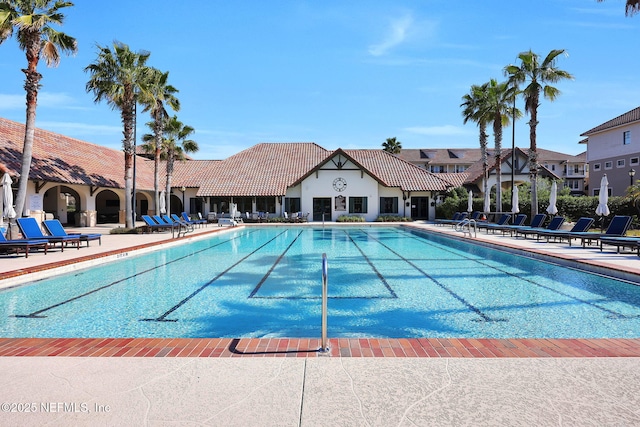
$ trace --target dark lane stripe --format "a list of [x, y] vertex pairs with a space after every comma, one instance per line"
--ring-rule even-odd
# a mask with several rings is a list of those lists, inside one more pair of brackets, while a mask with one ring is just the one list
[[297, 240], [303, 232], [302, 229], [287, 247], [280, 255], [268, 271], [263, 277], [254, 289], [249, 295], [248, 298], [252, 298], [256, 294], [267, 279], [271, 274], [275, 268], [280, 262], [284, 256]]
[[244, 234], [240, 234], [229, 239], [186, 255], [164, 263], [160, 264], [148, 269], [97, 288], [80, 295], [74, 297], [26, 315], [11, 315], [8, 317], [27, 318], [45, 318], [48, 317], [40, 314], [57, 307], [61, 306], [79, 299], [115, 285], [153, 271], [157, 269], [206, 251], [231, 241], [237, 238], [243, 237], [256, 231], [254, 231]]
[[[343, 230], [352, 243], [358, 250], [369, 265], [376, 274], [380, 280], [390, 293], [393, 298], [397, 298], [397, 294], [395, 292], [390, 286], [382, 274], [380, 273], [372, 262], [352, 237], [347, 230]], [[359, 230], [363, 233], [368, 236], [369, 236], [365, 231]]]
[[505, 321], [505, 319], [493, 319], [462, 297], [430, 275], [415, 264], [388, 246], [378, 239], [372, 236], [364, 230], [361, 231], [387, 249], [399, 258], [407, 263], [434, 283], [439, 287], [479, 316], [482, 320], [481, 321], [491, 322], [500, 321]]
[[243, 262], [248, 258], [272, 242], [288, 230], [283, 231], [254, 250], [226, 269], [220, 273], [211, 280], [200, 287], [163, 314], [157, 318], [141, 319], [141, 321], [175, 322], [178, 320], [176, 319], [166, 319], [167, 316], [175, 311], [199, 293], [235, 267]]

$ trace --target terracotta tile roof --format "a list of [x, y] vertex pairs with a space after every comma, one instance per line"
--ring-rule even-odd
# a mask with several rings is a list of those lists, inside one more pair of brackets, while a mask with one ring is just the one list
[[619, 126], [638, 121], [640, 121], [640, 107], [637, 107], [615, 118], [593, 128], [579, 135], [582, 136], [587, 136], [603, 131]]
[[209, 176], [203, 176], [197, 196], [277, 196], [286, 194], [286, 189], [311, 169], [324, 160], [330, 152], [314, 143], [260, 143], [233, 156], [212, 164], [213, 170], [208, 171]]
[[[116, 188], [124, 188], [124, 156], [122, 152], [36, 128], [34, 141], [32, 167], [29, 177], [30, 180], [35, 180]], [[23, 124], [0, 118], [0, 157], [5, 167], [12, 176], [19, 177], [21, 162], [25, 126]], [[138, 157], [136, 184], [138, 189], [153, 189], [153, 163]]]
[[[481, 159], [481, 155], [480, 148], [470, 148], [466, 149], [462, 148], [449, 149], [443, 148], [425, 148], [423, 149], [403, 149], [398, 156], [404, 160], [413, 163], [425, 163], [442, 165], [451, 164], [473, 164]], [[493, 150], [488, 150], [489, 155], [492, 155]]]
[[357, 150], [341, 150], [385, 186], [399, 188], [405, 191], [444, 191], [453, 184], [437, 174], [431, 173], [404, 160], [397, 156], [380, 149], [359, 149]]

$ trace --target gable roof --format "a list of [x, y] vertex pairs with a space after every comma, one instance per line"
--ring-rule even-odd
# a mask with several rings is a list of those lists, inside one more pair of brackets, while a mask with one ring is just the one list
[[[29, 176], [29, 180], [36, 180], [114, 188], [124, 188], [124, 155], [122, 151], [115, 150], [48, 131], [36, 128], [34, 137], [32, 167]], [[4, 167], [12, 176], [19, 177], [21, 167], [25, 125], [20, 123], [0, 118], [0, 154]], [[139, 173], [136, 179], [136, 186], [140, 189], [153, 189], [153, 161], [149, 161], [143, 158], [138, 158], [136, 167]]]
[[300, 177], [325, 159], [330, 152], [314, 143], [260, 143], [228, 158], [212, 164], [214, 168], [207, 171], [208, 176], [202, 176], [197, 196], [279, 196], [285, 194], [287, 188], [297, 181]]
[[640, 107], [637, 107], [615, 118], [610, 120], [587, 131], [579, 135], [581, 136], [587, 136], [613, 128], [634, 122], [640, 121]]

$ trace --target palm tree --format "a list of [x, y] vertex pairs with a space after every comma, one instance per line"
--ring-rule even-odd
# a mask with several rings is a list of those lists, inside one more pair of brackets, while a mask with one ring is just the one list
[[573, 79], [572, 75], [565, 71], [558, 69], [555, 65], [558, 56], [565, 53], [564, 49], [551, 50], [541, 63], [537, 54], [530, 50], [519, 54], [520, 65], [509, 65], [504, 68], [505, 74], [509, 76], [509, 84], [513, 87], [519, 87], [525, 83], [529, 83], [520, 93], [524, 96], [525, 110], [530, 116], [530, 143], [528, 164], [530, 172], [531, 192], [531, 213], [532, 217], [538, 213], [537, 196], [537, 189], [536, 185], [538, 169], [536, 131], [538, 123], [537, 114], [541, 94], [550, 101], [554, 101], [560, 93], [558, 89], [548, 84], [555, 83], [564, 79]]
[[180, 103], [175, 94], [179, 90], [167, 83], [169, 72], [163, 73], [155, 68], [151, 68], [148, 78], [144, 86], [144, 90], [140, 92], [139, 102], [144, 105], [143, 113], [149, 111], [153, 122], [148, 123], [154, 132], [152, 138], [148, 138], [148, 135], [144, 135], [143, 140], [146, 144], [144, 149], [149, 153], [154, 153], [154, 181], [155, 203], [155, 212], [159, 214], [160, 210], [159, 167], [165, 123], [169, 116], [165, 108], [166, 104], [176, 113], [180, 108]]
[[402, 143], [399, 141], [397, 141], [396, 137], [392, 137], [394, 138], [387, 138], [385, 142], [382, 145], [384, 151], [394, 154], [398, 154], [401, 152], [402, 148]]
[[26, 76], [24, 87], [26, 91], [26, 119], [20, 178], [15, 207], [16, 212], [21, 216], [23, 212], [26, 199], [27, 187], [31, 164], [34, 138], [37, 101], [38, 93], [42, 76], [37, 70], [40, 56], [44, 57], [47, 66], [54, 67], [60, 63], [60, 52], [75, 54], [77, 50], [77, 43], [75, 38], [53, 29], [51, 25], [62, 25], [65, 17], [61, 9], [72, 6], [74, 3], [58, 0], [8, 0], [0, 2], [0, 44], [11, 37], [15, 30], [19, 47], [26, 52], [27, 68], [22, 70]]
[[[626, 16], [631, 16], [635, 14], [636, 13], [640, 12], [640, 0], [626, 0], [626, 4], [625, 11]], [[603, 0], [596, 0], [599, 2], [605, 1]]]
[[184, 153], [192, 153], [198, 151], [199, 148], [197, 142], [187, 139], [190, 135], [194, 133], [194, 129], [190, 126], [185, 125], [177, 119], [175, 115], [166, 121], [164, 128], [164, 138], [162, 147], [166, 160], [166, 206], [167, 212], [171, 212], [170, 204], [171, 186], [175, 160], [184, 160]]
[[491, 79], [487, 85], [487, 103], [486, 108], [493, 124], [493, 128], [495, 151], [496, 189], [496, 212], [502, 212], [501, 172], [502, 156], [502, 128], [509, 125], [511, 116], [518, 116], [519, 111], [513, 109], [512, 104], [515, 95], [516, 89], [507, 82], [499, 83], [494, 79]]
[[477, 122], [479, 129], [479, 141], [481, 153], [481, 157], [483, 168], [483, 192], [485, 195], [489, 191], [488, 186], [488, 173], [487, 142], [488, 136], [486, 132], [486, 128], [490, 118], [488, 112], [488, 83], [480, 86], [476, 85], [472, 85], [469, 93], [462, 96], [463, 102], [460, 106], [463, 107], [463, 123], [465, 124], [469, 121]]
[[97, 60], [84, 69], [91, 74], [90, 80], [86, 84], [86, 91], [94, 94], [94, 102], [107, 101], [111, 108], [120, 110], [123, 124], [123, 146], [125, 165], [125, 197], [126, 227], [133, 228], [134, 224], [132, 216], [132, 181], [133, 160], [135, 153], [135, 143], [134, 132], [136, 120], [136, 113], [137, 95], [143, 87], [149, 73], [149, 68], [145, 65], [150, 53], [145, 51], [137, 52], [132, 52], [128, 45], [118, 42], [114, 42], [112, 51], [108, 46], [98, 46], [99, 50]]

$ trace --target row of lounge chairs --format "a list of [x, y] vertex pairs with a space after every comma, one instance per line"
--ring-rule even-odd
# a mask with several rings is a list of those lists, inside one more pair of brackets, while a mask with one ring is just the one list
[[166, 215], [142, 215], [142, 219], [145, 223], [144, 230], [152, 232], [155, 231], [163, 231], [170, 230], [173, 232], [178, 232], [178, 236], [194, 231], [195, 226], [207, 225], [207, 220], [201, 219], [191, 219], [184, 211], [181, 217], [176, 214]]
[[[617, 215], [613, 217], [606, 231], [600, 233], [589, 231], [594, 223], [594, 219], [589, 217], [579, 218], [570, 230], [561, 230], [565, 220], [563, 216], [554, 216], [546, 227], [542, 226], [548, 216], [544, 214], [539, 214], [534, 217], [529, 226], [522, 225], [526, 220], [526, 215], [520, 214], [515, 217], [512, 224], [507, 224], [514, 215], [510, 214], [504, 214], [495, 222], [479, 221], [476, 228], [494, 233], [499, 231], [504, 234], [509, 233], [511, 237], [536, 238], [537, 242], [543, 240], [547, 242], [561, 242], [566, 241], [571, 247], [573, 240], [579, 240], [583, 247], [597, 243], [602, 251], [605, 245], [615, 246], [618, 252], [623, 248], [632, 248], [640, 257], [640, 237], [633, 237], [625, 236], [631, 224], [631, 216]], [[436, 224], [440, 225], [447, 224], [458, 224], [467, 216], [459, 215], [457, 219], [443, 220], [437, 220]]]
[[9, 253], [14, 252], [18, 254], [23, 251], [27, 258], [31, 249], [42, 249], [46, 255], [48, 249], [57, 247], [58, 243], [62, 252], [67, 245], [74, 245], [79, 249], [82, 242], [86, 242], [89, 247], [89, 241], [96, 240], [101, 244], [101, 234], [97, 234], [91, 233], [87, 234], [77, 233], [68, 234], [60, 222], [56, 219], [43, 221], [42, 225], [46, 231], [45, 235], [35, 218], [27, 217], [29, 218], [18, 218], [16, 222], [24, 238], [22, 239], [8, 239], [0, 232], [0, 250], [4, 253]]

